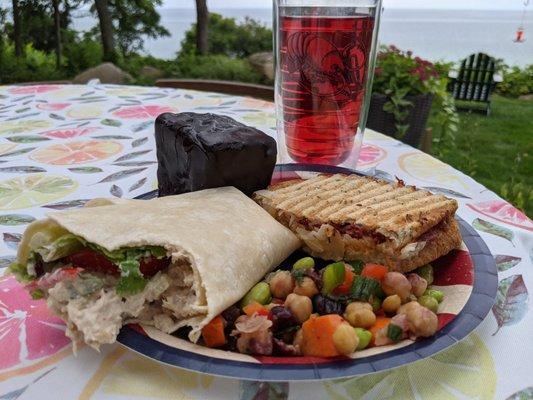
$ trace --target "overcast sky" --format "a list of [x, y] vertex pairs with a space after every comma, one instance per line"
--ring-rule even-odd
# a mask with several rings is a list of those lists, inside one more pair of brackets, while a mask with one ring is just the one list
[[[383, 0], [384, 7], [394, 8], [408, 8], [451, 9], [521, 9], [523, 6], [523, 0]], [[208, 0], [208, 6], [214, 8], [227, 8], [231, 7], [240, 8], [253, 8], [257, 7], [268, 8], [272, 6], [272, 0]], [[163, 0], [165, 7], [193, 7], [195, 4], [195, 0]]]

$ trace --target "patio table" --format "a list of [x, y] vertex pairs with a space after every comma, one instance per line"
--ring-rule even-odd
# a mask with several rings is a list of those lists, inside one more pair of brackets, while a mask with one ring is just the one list
[[146, 87], [92, 84], [75, 85], [0, 86], [0, 229], [3, 239], [0, 244], [0, 399], [118, 399], [123, 398], [216, 399], [229, 398], [252, 399], [354, 399], [359, 398], [468, 399], [533, 399], [533, 312], [528, 309], [528, 289], [533, 288], [533, 223], [524, 214], [471, 178], [432, 157], [387, 136], [367, 130], [357, 169], [391, 177], [456, 198], [460, 204], [458, 215], [474, 227], [490, 248], [499, 269], [499, 292], [493, 311], [468, 338], [434, 357], [390, 371], [339, 381], [284, 383], [249, 382], [209, 376], [168, 367], [134, 353], [117, 344], [104, 346], [99, 353], [85, 346], [74, 356], [60, 320], [49, 313], [43, 300], [32, 301], [21, 285], [5, 271], [13, 260], [20, 237], [27, 224], [51, 211], [80, 207], [90, 198], [108, 196], [131, 198], [156, 188], [156, 158], [152, 123], [159, 113], [188, 111], [221, 113], [258, 128], [275, 137], [274, 104], [254, 99], [202, 92]]

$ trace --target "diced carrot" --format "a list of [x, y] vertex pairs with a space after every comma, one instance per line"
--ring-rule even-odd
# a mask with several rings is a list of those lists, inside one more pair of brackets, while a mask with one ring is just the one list
[[348, 293], [352, 285], [355, 275], [353, 271], [349, 268], [345, 268], [345, 271], [344, 280], [342, 284], [333, 289], [332, 293], [337, 295], [344, 294]]
[[371, 337], [370, 345], [371, 347], [375, 346], [375, 338], [379, 330], [390, 324], [391, 318], [378, 316], [375, 323], [369, 329], [369, 330], [372, 334], [372, 339]]
[[265, 307], [259, 303], [255, 301], [253, 301], [243, 308], [244, 313], [248, 316], [252, 316], [255, 312], [259, 315], [263, 315], [267, 316], [269, 314], [269, 310]]
[[302, 326], [302, 348], [303, 354], [307, 356], [326, 357], [332, 357], [340, 355], [340, 354], [335, 347], [333, 340], [333, 335], [335, 331], [340, 324], [345, 323], [345, 320], [340, 316], [336, 314], [330, 314], [308, 319]]
[[379, 281], [381, 281], [387, 273], [389, 269], [385, 266], [377, 264], [366, 264], [363, 269], [361, 273], [361, 275], [367, 277], [375, 279]]
[[211, 320], [206, 326], [202, 327], [202, 337], [207, 347], [219, 347], [226, 344], [226, 339], [224, 331], [225, 325], [225, 319], [220, 315]]

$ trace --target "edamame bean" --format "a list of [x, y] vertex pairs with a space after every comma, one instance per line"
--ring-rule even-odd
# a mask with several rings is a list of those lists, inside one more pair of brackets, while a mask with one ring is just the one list
[[357, 350], [362, 350], [366, 348], [369, 344], [371, 340], [372, 336], [371, 332], [365, 329], [359, 327], [354, 329], [359, 339], [359, 343], [357, 347]]
[[315, 267], [315, 262], [313, 258], [311, 257], [305, 257], [296, 261], [293, 265], [293, 269], [302, 269], [306, 270], [307, 269], [311, 269]]
[[435, 298], [428, 295], [423, 295], [418, 299], [418, 303], [423, 306], [427, 308], [435, 313], [437, 313], [438, 307], [438, 302]]
[[345, 267], [343, 262], [339, 262], [327, 265], [324, 270], [322, 275], [323, 285], [322, 292], [325, 294], [330, 294], [334, 288], [340, 285], [344, 281], [345, 271]]
[[254, 286], [244, 297], [241, 301], [241, 308], [244, 307], [254, 301], [258, 302], [260, 304], [264, 305], [270, 302], [272, 297], [269, 285], [265, 282], [260, 282]]
[[433, 289], [429, 289], [424, 292], [424, 295], [426, 295], [430, 296], [434, 298], [439, 302], [437, 303], [441, 303], [444, 298], [444, 294], [442, 291]]
[[418, 275], [426, 280], [428, 286], [432, 284], [434, 279], [433, 267], [429, 264], [426, 265], [419, 268], [414, 272], [418, 274]]

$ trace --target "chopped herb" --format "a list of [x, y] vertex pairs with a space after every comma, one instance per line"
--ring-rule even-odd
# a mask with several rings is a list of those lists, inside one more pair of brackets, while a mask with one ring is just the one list
[[376, 291], [380, 284], [378, 281], [368, 277], [358, 276], [354, 281], [350, 290], [349, 298], [356, 300], [368, 301], [370, 298]]
[[306, 275], [307, 277], [307, 271], [308, 270], [299, 268], [297, 269], [293, 269], [291, 272], [292, 275], [298, 284], [301, 284], [303, 281], [303, 279]]
[[360, 275], [363, 269], [365, 264], [363, 261], [359, 260], [352, 260], [354, 261], [350, 261], [346, 262], [352, 267], [354, 273], [358, 275]]
[[391, 323], [388, 325], [387, 332], [387, 337], [393, 341], [394, 342], [398, 342], [402, 339], [403, 333], [403, 332], [402, 328], [397, 325]]

